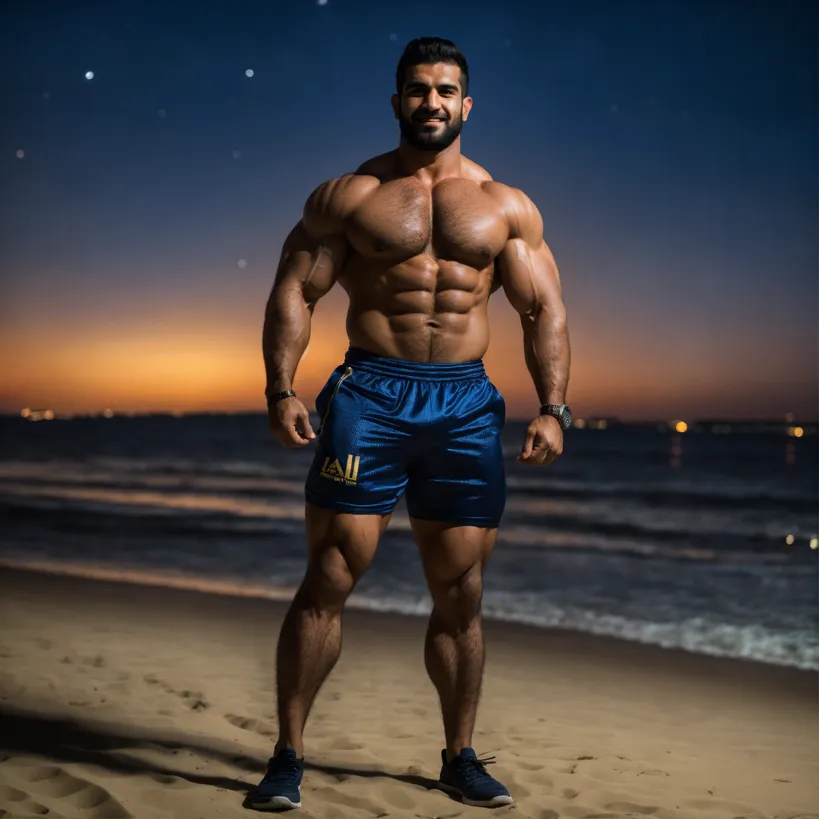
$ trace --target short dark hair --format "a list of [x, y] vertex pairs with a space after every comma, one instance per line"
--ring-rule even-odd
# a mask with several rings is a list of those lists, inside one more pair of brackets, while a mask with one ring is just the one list
[[437, 37], [423, 37], [414, 39], [407, 44], [397, 66], [396, 77], [397, 93], [401, 94], [407, 69], [418, 65], [436, 63], [449, 63], [458, 65], [461, 70], [461, 79], [460, 83], [463, 96], [467, 97], [469, 81], [469, 71], [466, 59], [462, 53], [452, 41]]

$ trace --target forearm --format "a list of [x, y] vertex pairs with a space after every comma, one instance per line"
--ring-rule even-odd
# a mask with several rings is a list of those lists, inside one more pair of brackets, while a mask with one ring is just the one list
[[522, 317], [525, 361], [531, 376], [541, 404], [565, 404], [568, 385], [571, 355], [568, 331], [565, 314], [557, 318], [543, 310], [532, 316]]
[[284, 282], [274, 286], [267, 304], [263, 330], [263, 351], [266, 374], [266, 395], [291, 389], [298, 365], [309, 343], [312, 312], [311, 308], [305, 300], [301, 287], [294, 283]]

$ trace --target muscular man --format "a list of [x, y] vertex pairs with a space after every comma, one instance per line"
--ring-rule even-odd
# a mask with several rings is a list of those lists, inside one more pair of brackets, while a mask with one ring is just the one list
[[[263, 339], [270, 424], [275, 436], [284, 447], [302, 447], [315, 440], [316, 454], [306, 482], [306, 525], [309, 549], [307, 572], [282, 625], [277, 655], [279, 737], [266, 775], [250, 799], [260, 809], [299, 807], [303, 764], [303, 729], [313, 701], [340, 655], [342, 607], [373, 558], [397, 500], [404, 492], [433, 604], [425, 645], [425, 665], [440, 698], [445, 738], [439, 786], [471, 805], [493, 806], [513, 803], [508, 790], [491, 776], [470, 746], [485, 664], [481, 622], [482, 575], [494, 544], [506, 497], [500, 433], [506, 416], [503, 398], [487, 378], [481, 361], [489, 342], [487, 307], [490, 294], [501, 287], [522, 319], [525, 360], [542, 405], [528, 429], [518, 461], [533, 465], [549, 464], [562, 453], [563, 431], [572, 421], [564, 402], [571, 356], [558, 270], [544, 239], [539, 211], [523, 193], [500, 183], [460, 153], [460, 132], [472, 108], [466, 59], [450, 41], [425, 37], [408, 44], [399, 63], [393, 106], [402, 136], [398, 149], [365, 162], [356, 172], [322, 184], [308, 199], [302, 219], [287, 238], [266, 311]], [[349, 351], [315, 401], [322, 423], [314, 434], [305, 405], [291, 389], [297, 366], [308, 345], [314, 304], [338, 282], [349, 293]]]

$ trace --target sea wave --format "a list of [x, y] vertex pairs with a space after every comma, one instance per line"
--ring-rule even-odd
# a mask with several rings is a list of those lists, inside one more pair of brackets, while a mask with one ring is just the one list
[[[607, 614], [603, 615], [578, 608], [559, 606], [544, 600], [501, 592], [487, 592], [482, 609], [488, 619], [532, 626], [590, 633], [622, 640], [715, 656], [753, 661], [808, 670], [819, 670], [819, 642], [816, 631], [800, 630], [777, 631], [757, 625], [731, 625], [714, 621], [704, 616], [662, 623]], [[171, 571], [160, 574], [137, 570], [112, 568], [89, 564], [45, 562], [5, 558], [0, 561], [0, 566], [96, 579], [193, 590], [209, 593], [289, 601], [294, 596], [295, 588], [191, 576]], [[356, 592], [350, 599], [349, 608], [414, 616], [427, 616], [431, 610], [430, 598], [404, 593], [383, 596]]]

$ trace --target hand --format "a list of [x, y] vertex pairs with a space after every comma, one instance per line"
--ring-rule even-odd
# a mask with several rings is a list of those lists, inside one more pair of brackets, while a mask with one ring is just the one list
[[288, 449], [298, 447], [305, 446], [316, 437], [310, 425], [309, 414], [302, 402], [296, 397], [289, 397], [273, 403], [268, 409], [270, 429], [281, 445]]
[[535, 466], [550, 465], [563, 453], [563, 431], [558, 420], [550, 415], [540, 415], [528, 425], [525, 441], [520, 455], [515, 459], [519, 462]]

